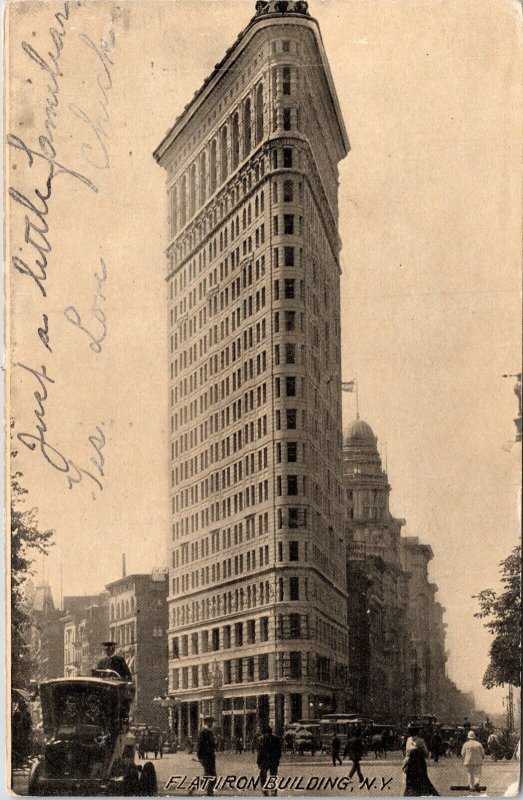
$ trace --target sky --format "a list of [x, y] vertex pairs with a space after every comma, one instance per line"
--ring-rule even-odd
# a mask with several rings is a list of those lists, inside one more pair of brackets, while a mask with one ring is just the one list
[[[522, 446], [513, 444], [517, 406], [512, 380], [501, 375], [520, 371], [520, 182], [521, 100], [519, 96], [518, 9], [514, 3], [431, 0], [310, 0], [310, 12], [318, 19], [352, 149], [340, 166], [340, 210], [343, 379], [358, 378], [360, 415], [373, 427], [389, 471], [392, 514], [405, 519], [404, 533], [431, 544], [435, 555], [429, 571], [446, 612], [449, 675], [487, 711], [502, 711], [502, 690], [486, 692], [481, 685], [490, 638], [475, 614], [479, 590], [498, 586], [498, 565], [519, 540], [519, 469]], [[151, 155], [177, 116], [255, 12], [252, 0], [148, 0], [147, 4], [96, 2], [72, 4], [61, 42], [55, 124], [51, 131], [57, 162], [67, 169], [53, 178], [47, 218], [49, 244], [45, 282], [10, 268], [11, 416], [15, 419], [16, 463], [41, 525], [56, 531], [50, 557], [36, 563], [35, 581], [49, 579], [55, 596], [94, 592], [121, 575], [121, 555], [125, 552], [128, 572], [145, 572], [167, 563], [168, 522], [166, 239], [165, 176]], [[13, 2], [7, 29], [11, 79], [6, 128], [26, 145], [8, 147], [10, 186], [27, 197], [46, 186], [51, 162], [26, 155], [44, 133], [50, 74], [34, 58], [54, 51], [51, 33], [60, 4]], [[10, 254], [30, 264], [37, 251], [24, 239], [25, 206], [14, 201], [10, 218]], [[36, 434], [37, 391], [42, 393], [45, 385], [45, 437], [56, 450], [46, 461], [34, 440], [17, 434]], [[344, 424], [355, 417], [355, 397], [343, 397]], [[47, 345], [40, 332], [47, 316]], [[68, 489], [67, 476], [80, 479]]]

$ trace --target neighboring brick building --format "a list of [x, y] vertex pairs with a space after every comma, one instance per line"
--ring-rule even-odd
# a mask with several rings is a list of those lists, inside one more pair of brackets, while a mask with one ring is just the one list
[[107, 638], [109, 632], [108, 617], [108, 594], [105, 592], [97, 595], [65, 596], [63, 604], [64, 608], [61, 617], [61, 622], [63, 629], [64, 674], [67, 677], [88, 676], [96, 665], [102, 654], [101, 642]]
[[133, 675], [136, 691], [132, 714], [136, 722], [160, 725], [164, 729], [168, 728], [167, 710], [154, 703], [154, 699], [167, 693], [168, 658], [168, 649], [167, 578], [164, 573], [152, 574], [135, 574], [126, 576], [107, 585], [110, 596], [109, 603], [109, 638], [117, 642], [117, 652], [124, 657]]

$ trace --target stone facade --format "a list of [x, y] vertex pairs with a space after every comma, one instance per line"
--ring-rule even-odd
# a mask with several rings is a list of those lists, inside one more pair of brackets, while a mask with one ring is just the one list
[[317, 714], [319, 709], [345, 709], [348, 659], [347, 619], [339, 610], [346, 607], [345, 547], [342, 510], [342, 464], [338, 202], [338, 162], [347, 154], [349, 145], [316, 20], [309, 17], [306, 2], [258, 2], [257, 13], [179, 117], [154, 154], [165, 171], [169, 206], [168, 270], [169, 327], [171, 528], [169, 532], [169, 695], [179, 698], [178, 734], [195, 736], [203, 715], [212, 711], [225, 738], [251, 738], [257, 726], [270, 721], [278, 732], [289, 721]]
[[64, 607], [61, 617], [61, 623], [63, 627], [63, 660], [65, 677], [89, 676], [100, 658], [102, 653], [101, 642], [108, 636], [108, 596], [106, 592], [96, 595], [66, 596], [63, 603]]
[[355, 710], [378, 721], [397, 721], [406, 717], [406, 681], [409, 640], [407, 625], [408, 594], [407, 589], [408, 578], [401, 564], [401, 528], [405, 521], [392, 517], [389, 508], [390, 487], [377, 448], [377, 440], [368, 424], [358, 418], [350, 425], [345, 434], [343, 451], [347, 517], [346, 528], [349, 632], [351, 645], [349, 666], [350, 684], [353, 689], [352, 703]]
[[117, 643], [117, 653], [124, 657], [132, 673], [135, 687], [135, 698], [132, 711], [135, 722], [158, 725], [165, 730], [168, 724], [167, 710], [153, 701], [167, 693], [167, 632], [168, 624], [167, 601], [167, 578], [159, 572], [157, 575], [143, 574], [134, 574], [123, 577], [107, 585], [109, 595], [109, 638]]

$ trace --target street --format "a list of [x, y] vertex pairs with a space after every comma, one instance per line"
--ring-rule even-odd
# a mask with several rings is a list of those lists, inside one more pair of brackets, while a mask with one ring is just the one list
[[[387, 759], [365, 758], [361, 763], [365, 784], [361, 786], [356, 779], [349, 783], [347, 777], [351, 765], [350, 761], [345, 761], [342, 766], [333, 767], [328, 755], [305, 756], [283, 756], [278, 777], [281, 796], [341, 796], [349, 794], [371, 797], [386, 795], [390, 797], [403, 796], [404, 780], [401, 754], [394, 753]], [[153, 761], [157, 770], [159, 794], [165, 796], [186, 796], [191, 788], [196, 796], [205, 794], [204, 786], [191, 783], [202, 776], [202, 769], [195, 755], [179, 752]], [[223, 796], [239, 796], [262, 795], [260, 787], [254, 782], [258, 776], [255, 754], [247, 752], [240, 756], [230, 753], [219, 753], [217, 757], [217, 767], [219, 786], [216, 794]], [[492, 762], [488, 757], [484, 763], [481, 784], [487, 787], [481, 796], [496, 797], [503, 796], [508, 787], [519, 779], [519, 765], [515, 760]], [[470, 794], [467, 790], [451, 791], [451, 785], [466, 785], [465, 772], [458, 758], [443, 758], [436, 764], [429, 762], [428, 769], [431, 781], [442, 796], [466, 796]], [[27, 794], [27, 772], [17, 771], [14, 777], [14, 791], [21, 796]]]

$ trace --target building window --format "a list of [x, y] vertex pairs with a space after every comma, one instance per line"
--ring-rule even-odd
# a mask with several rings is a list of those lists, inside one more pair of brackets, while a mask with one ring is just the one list
[[194, 687], [198, 687], [199, 683], [198, 666], [193, 666], [192, 669], [192, 686]]
[[[284, 214], [284, 233], [291, 236], [294, 232], [294, 214]], [[290, 250], [291, 248], [285, 248]]]
[[294, 397], [296, 394], [296, 378], [293, 376], [289, 376], [285, 378], [286, 384], [286, 397]]
[[298, 495], [298, 477], [295, 475], [287, 475], [287, 494], [293, 496]]
[[232, 626], [228, 625], [223, 628], [223, 649], [227, 649], [231, 647], [231, 627]]
[[251, 682], [254, 681], [255, 675], [255, 661], [254, 657], [251, 657], [247, 658], [247, 681]]
[[264, 125], [263, 112], [263, 84], [260, 83], [256, 90], [256, 144], [259, 144], [262, 140], [264, 131], [263, 130]]
[[227, 659], [223, 664], [223, 676], [224, 684], [230, 684], [232, 681], [232, 676], [231, 661]]
[[220, 172], [221, 182], [224, 182], [226, 180], [228, 172], [228, 165], [227, 142], [227, 128], [225, 125], [221, 128], [220, 135]]
[[300, 599], [299, 594], [299, 577], [290, 577], [289, 582], [289, 595], [291, 601], [297, 601]]
[[232, 160], [232, 168], [234, 169], [238, 166], [239, 162], [239, 122], [238, 113], [235, 113], [232, 118], [231, 131], [231, 138]]
[[209, 175], [209, 190], [211, 194], [216, 190], [217, 182], [217, 152], [216, 139], [213, 139], [210, 144]]
[[293, 148], [283, 148], [283, 167], [289, 168], [293, 166]]
[[251, 102], [248, 97], [244, 104], [243, 109], [243, 125], [244, 147], [244, 157], [248, 156], [251, 150]]
[[298, 541], [289, 541], [289, 561], [299, 561], [299, 545]]
[[255, 620], [248, 620], [247, 623], [247, 642], [250, 644], [255, 643], [255, 637], [256, 639], [255, 630]]
[[286, 132], [287, 131], [291, 130], [291, 109], [289, 108], [283, 108], [283, 128]]
[[297, 460], [297, 442], [287, 442], [287, 461], [294, 464]]
[[238, 658], [237, 660], [236, 658], [236, 682], [238, 683], [242, 683], [243, 681], [243, 660], [242, 658]]
[[269, 677], [269, 665], [268, 654], [262, 654], [258, 656], [258, 674], [259, 680], [267, 680]]
[[296, 347], [294, 343], [288, 343], [288, 341], [285, 345], [285, 358], [286, 364], [296, 364]]
[[291, 70], [290, 66], [284, 66], [282, 76], [282, 87], [283, 95], [291, 95]]
[[262, 617], [260, 620], [260, 641], [264, 642], [268, 641], [269, 637], [269, 617]]
[[220, 639], [219, 634], [219, 630], [218, 628], [214, 628], [211, 633], [212, 639], [212, 650], [215, 651], [219, 650], [219, 641]]
[[290, 52], [290, 41], [288, 40], [284, 40], [282, 43], [282, 51], [285, 52]]
[[243, 644], [243, 624], [240, 622], [235, 624], [235, 646], [242, 646]]
[[[286, 267], [294, 266], [295, 261], [294, 260], [294, 247], [284, 247], [284, 263]], [[292, 215], [285, 215], [285, 217], [290, 216], [293, 218]]]
[[287, 429], [297, 429], [297, 409], [286, 409], [286, 417]]
[[285, 180], [283, 184], [283, 198], [284, 202], [293, 202], [293, 180]]
[[284, 284], [284, 293], [285, 299], [294, 299], [295, 295], [295, 279], [285, 279]]
[[302, 669], [301, 652], [290, 652], [290, 678], [295, 679], [302, 679]]

